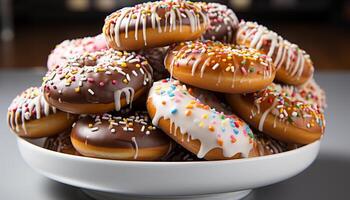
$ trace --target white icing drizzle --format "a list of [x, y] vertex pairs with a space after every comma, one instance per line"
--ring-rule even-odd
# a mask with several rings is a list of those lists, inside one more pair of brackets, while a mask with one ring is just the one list
[[275, 107], [277, 103], [276, 99], [275, 99], [272, 105], [271, 106], [271, 107], [264, 111], [260, 118], [259, 123], [258, 130], [262, 132], [263, 132], [263, 129], [265, 121], [268, 115]]
[[263, 26], [253, 22], [248, 22], [242, 21], [239, 26], [236, 38], [238, 44], [244, 45], [248, 43], [251, 48], [255, 48], [261, 50], [265, 44], [266, 40], [270, 42], [267, 53], [266, 51], [267, 56], [272, 57], [275, 66], [279, 69], [284, 63], [284, 68], [289, 74], [289, 75], [298, 79], [300, 78], [304, 70], [304, 66], [306, 62], [312, 63], [308, 54], [297, 46], [284, 39], [276, 33], [267, 29], [267, 28]]
[[[197, 156], [202, 159], [209, 151], [215, 148], [222, 148], [224, 157], [231, 157], [241, 152], [243, 157], [248, 157], [249, 153], [253, 146], [251, 139], [248, 135], [252, 133], [249, 127], [243, 121], [233, 118], [227, 116], [212, 109], [206, 109], [194, 106], [191, 109], [191, 115], [186, 115], [187, 107], [190, 102], [197, 102], [196, 98], [190, 95], [184, 85], [180, 85], [178, 81], [158, 81], [160, 82], [155, 82], [149, 93], [149, 97], [156, 109], [155, 117], [154, 115], [152, 122], [156, 126], [161, 118], [168, 119], [170, 120], [170, 133], [174, 135], [179, 128], [181, 135], [188, 134], [188, 139], [199, 140], [201, 144]], [[240, 124], [237, 128], [235, 123]], [[220, 139], [221, 145], [218, 143]]]
[[121, 95], [124, 94], [127, 105], [130, 105], [130, 109], [132, 107], [132, 103], [134, 96], [134, 89], [131, 87], [126, 87], [119, 90], [117, 90], [114, 92], [114, 96], [115, 106], [116, 111], [119, 111], [121, 108]]
[[[44, 98], [41, 90], [35, 87], [31, 87], [26, 90], [20, 95], [15, 98], [11, 104], [8, 111], [7, 120], [9, 123], [10, 128], [16, 132], [20, 132], [20, 125], [23, 130], [25, 134], [27, 134], [26, 121], [32, 120], [33, 114], [35, 112], [35, 119], [39, 119], [46, 116], [50, 115], [52, 113], [57, 113], [56, 108], [49, 105]], [[44, 116], [41, 116], [43, 112]]]
[[131, 139], [135, 147], [135, 150], [134, 157], [132, 158], [137, 159], [139, 150], [139, 148], [135, 137], [132, 137]]
[[[189, 22], [190, 22], [191, 32], [195, 32], [199, 30], [202, 26], [205, 27], [208, 22], [207, 16], [202, 12], [202, 8], [198, 6], [187, 1], [170, 1], [176, 5], [174, 5], [164, 13], [164, 18], [162, 18], [157, 14], [158, 9], [164, 9], [164, 6], [168, 6], [168, 2], [164, 1], [159, 1], [155, 2], [151, 2], [142, 4], [139, 4], [134, 7], [127, 7], [117, 11], [106, 18], [106, 22], [111, 18], [115, 18], [114, 23], [110, 23], [108, 30], [105, 30], [105, 34], [107, 34], [106, 40], [113, 40], [112, 36], [114, 35], [114, 40], [117, 46], [117, 47], [121, 47], [120, 36], [120, 30], [121, 26], [125, 27], [125, 38], [129, 38], [129, 25], [134, 21], [134, 39], [138, 41], [138, 34], [140, 21], [142, 26], [142, 34], [145, 46], [147, 46], [147, 28], [157, 29], [159, 33], [162, 33], [176, 31], [178, 28], [181, 33], [183, 30], [183, 18], [188, 18]], [[150, 16], [151, 22], [151, 27], [147, 27], [147, 20]], [[163, 30], [161, 23], [162, 19], [165, 22]], [[180, 9], [180, 5], [184, 5], [186, 7]], [[136, 19], [132, 18], [136, 14]], [[201, 20], [203, 20], [203, 23], [201, 27]], [[191, 8], [196, 9], [197, 13]], [[142, 13], [144, 12], [150, 13], [148, 14]]]

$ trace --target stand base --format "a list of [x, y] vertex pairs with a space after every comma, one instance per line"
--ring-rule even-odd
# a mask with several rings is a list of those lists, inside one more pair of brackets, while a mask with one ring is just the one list
[[166, 200], [173, 200], [177, 199], [184, 200], [206, 200], [210, 199], [221, 200], [238, 200], [243, 198], [247, 196], [252, 190], [245, 190], [241, 191], [224, 193], [210, 194], [199, 195], [179, 196], [147, 196], [129, 195], [114, 193], [110, 193], [91, 190], [83, 189], [81, 190], [89, 196], [97, 200], [122, 200], [120, 199], [127, 200], [137, 200], [141, 199], [146, 200], [155, 200], [159, 199]]

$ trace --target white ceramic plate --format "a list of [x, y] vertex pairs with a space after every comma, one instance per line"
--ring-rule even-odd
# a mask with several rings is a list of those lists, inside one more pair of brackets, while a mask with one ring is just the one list
[[137, 199], [158, 198], [163, 199], [170, 194], [173, 198], [194, 199], [213, 197], [217, 199], [239, 199], [247, 195], [251, 189], [268, 185], [282, 181], [298, 174], [308, 167], [315, 159], [319, 151], [320, 140], [295, 150], [274, 155], [255, 158], [221, 161], [181, 162], [151, 162], [106, 160], [75, 156], [59, 153], [42, 148], [43, 140], [26, 140], [18, 137], [18, 147], [25, 161], [34, 169], [45, 176], [57, 181], [82, 188], [86, 193], [95, 198], [104, 199]]

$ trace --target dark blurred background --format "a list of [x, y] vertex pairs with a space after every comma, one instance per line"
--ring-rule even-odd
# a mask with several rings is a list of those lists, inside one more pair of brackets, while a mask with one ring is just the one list
[[[105, 16], [117, 9], [143, 2], [134, 0], [0, 0], [1, 33], [0, 48], [0, 68], [20, 68], [46, 65], [47, 56], [52, 48], [63, 40], [95, 35], [101, 32]], [[220, 1], [216, 1], [227, 5], [232, 8], [240, 19], [257, 21], [282, 35], [287, 39], [297, 44], [311, 55], [317, 69], [335, 70], [350, 69], [350, 0], [337, 1], [327, 0], [232, 0]]]

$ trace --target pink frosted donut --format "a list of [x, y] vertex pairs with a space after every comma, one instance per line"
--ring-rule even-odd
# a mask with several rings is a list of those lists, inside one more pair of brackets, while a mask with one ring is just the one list
[[49, 70], [51, 70], [61, 66], [65, 65], [70, 58], [73, 58], [84, 53], [85, 52], [93, 52], [108, 49], [107, 44], [103, 35], [99, 33], [99, 35], [91, 37], [88, 37], [70, 40], [66, 40], [57, 45], [52, 51], [50, 55], [48, 57], [47, 66]]

